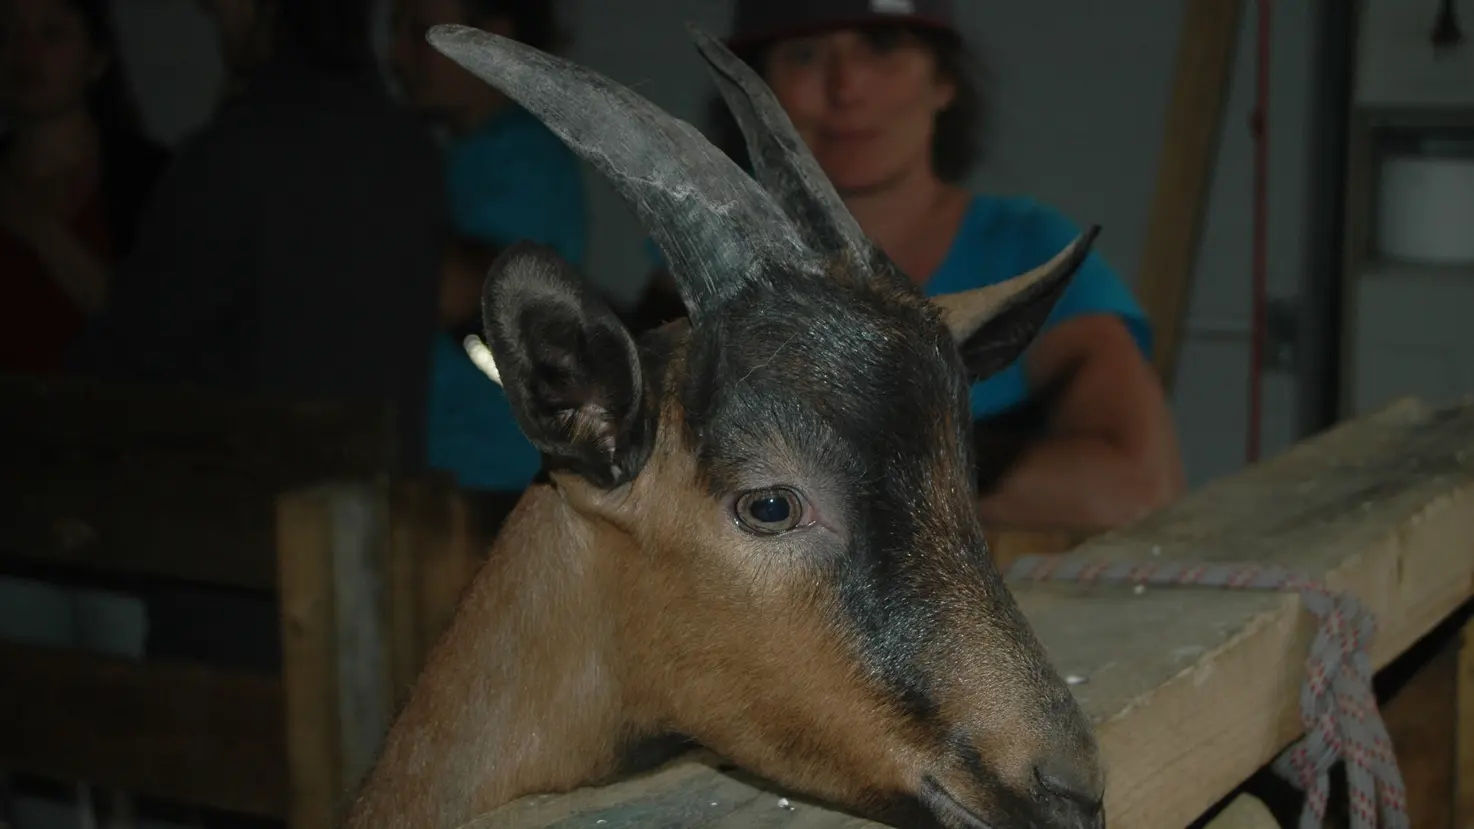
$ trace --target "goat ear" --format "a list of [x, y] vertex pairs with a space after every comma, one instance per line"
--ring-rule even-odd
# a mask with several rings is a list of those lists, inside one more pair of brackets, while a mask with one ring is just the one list
[[1038, 332], [1089, 252], [1101, 228], [1093, 224], [1050, 261], [1030, 271], [1000, 283], [934, 297], [932, 301], [941, 307], [944, 320], [957, 344], [971, 379], [975, 381], [986, 379], [1018, 358]]
[[521, 429], [554, 466], [571, 470], [597, 486], [610, 489], [634, 477], [648, 454], [652, 415], [647, 415], [641, 367], [633, 338], [611, 309], [578, 278], [569, 264], [546, 246], [523, 241], [506, 249], [492, 265], [483, 286], [482, 309], [486, 338], [498, 377]]

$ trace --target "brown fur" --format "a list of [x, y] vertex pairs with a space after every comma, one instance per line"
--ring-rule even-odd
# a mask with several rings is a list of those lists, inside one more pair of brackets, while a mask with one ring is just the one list
[[[906, 717], [883, 686], [864, 674], [854, 642], [840, 631], [838, 602], [817, 570], [808, 579], [764, 559], [764, 551], [723, 513], [696, 465], [678, 391], [685, 369], [680, 347], [669, 361], [655, 446], [640, 475], [629, 486], [605, 492], [570, 474], [554, 473], [552, 484], [533, 485], [510, 517], [446, 633], [436, 647], [346, 822], [350, 827], [455, 827], [503, 803], [530, 793], [565, 791], [615, 773], [622, 748], [637, 736], [677, 731], [716, 748], [730, 759], [787, 786], [862, 812], [876, 811], [917, 790], [937, 754], [937, 736]], [[978, 724], [987, 738], [977, 749], [1022, 788], [1031, 762], [1050, 737], [1006, 702], [1013, 676], [1038, 669], [1025, 651], [1010, 659], [1011, 642], [959, 642], [942, 651], [952, 662], [935, 667], [952, 677], [941, 700], [943, 721]], [[945, 549], [967, 498], [952, 488], [965, 474], [946, 452], [929, 475], [932, 502], [940, 507], [928, 546]], [[943, 567], [937, 574], [953, 586], [937, 593], [959, 619], [988, 612], [998, 597], [975, 594], [970, 570]], [[966, 780], [946, 781], [953, 791], [972, 791]], [[979, 709], [978, 701], [992, 698], [999, 704]], [[938, 428], [956, 429], [949, 414]], [[790, 455], [774, 464], [801, 464]]]
[[431, 41], [535, 111], [573, 147], [609, 174], [673, 264], [691, 317], [637, 341], [570, 266], [545, 246], [515, 244], [492, 267], [482, 294], [486, 341], [521, 430], [542, 452], [552, 482], [530, 487], [436, 648], [349, 815], [350, 827], [450, 829], [512, 798], [603, 781], [635, 742], [673, 732], [690, 737], [763, 777], [865, 814], [917, 802], [948, 829], [1009, 825], [1083, 829], [1100, 826], [1102, 782], [1093, 732], [990, 562], [977, 514], [966, 388], [1017, 360], [1089, 251], [1093, 228], [1048, 265], [1003, 284], [929, 301], [863, 236], [758, 79], [705, 34], [697, 41], [750, 138], [768, 145], [755, 182], [650, 103], [579, 66], [466, 27], [439, 27]]

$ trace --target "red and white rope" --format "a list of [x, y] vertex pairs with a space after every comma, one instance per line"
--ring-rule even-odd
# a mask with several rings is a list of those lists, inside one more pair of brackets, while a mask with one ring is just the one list
[[1020, 558], [1005, 575], [1010, 582], [1049, 581], [1094, 584], [1153, 585], [1298, 592], [1307, 610], [1317, 619], [1317, 631], [1307, 657], [1306, 678], [1301, 690], [1301, 712], [1306, 734], [1275, 759], [1272, 769], [1307, 795], [1300, 819], [1299, 829], [1318, 829], [1324, 824], [1329, 790], [1329, 772], [1339, 758], [1345, 761], [1352, 829], [1408, 829], [1405, 788], [1372, 688], [1373, 669], [1367, 649], [1376, 631], [1376, 617], [1349, 593], [1335, 593], [1316, 580], [1278, 567], [1165, 561], [1139, 563], [1083, 561], [1071, 556], [1039, 555]]

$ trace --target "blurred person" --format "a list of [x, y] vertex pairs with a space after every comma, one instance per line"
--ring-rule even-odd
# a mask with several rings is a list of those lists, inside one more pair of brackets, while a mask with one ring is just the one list
[[[890, 6], [859, 0], [738, 0], [729, 46], [763, 77], [861, 228], [929, 296], [998, 282], [1046, 262], [1069, 244], [1081, 229], [1056, 209], [1030, 197], [974, 193], [963, 184], [976, 163], [984, 109], [973, 60], [948, 0], [922, 0]], [[1083, 263], [1031, 346], [1015, 363], [972, 387], [971, 402], [979, 446], [980, 514], [986, 523], [1095, 532], [1133, 521], [1171, 501], [1184, 487], [1177, 436], [1163, 390], [1150, 362], [1152, 339], [1149, 321], [1130, 290], [1097, 250]], [[669, 276], [658, 269], [631, 321], [643, 328], [684, 314]], [[713, 141], [750, 171], [741, 132], [719, 98], [713, 98]]]
[[585, 192], [578, 158], [542, 122], [498, 91], [434, 49], [424, 38], [430, 26], [449, 23], [465, 24], [511, 38], [543, 51], [557, 52], [564, 42], [555, 4], [546, 0], [395, 0], [392, 12], [392, 67], [412, 106], [446, 136], [445, 173], [455, 234], [443, 258], [440, 312], [442, 330], [435, 341], [427, 452], [431, 466], [453, 472], [461, 486], [516, 499], [539, 471], [542, 457], [518, 427], [502, 389], [472, 365], [461, 343], [466, 334], [481, 332], [481, 289], [489, 266], [499, 250], [524, 238], [552, 246], [575, 267], [582, 268], [587, 229]]
[[[140, 210], [169, 161], [169, 152], [143, 133], [113, 25], [110, 0], [0, 0], [0, 181], [0, 373], [41, 376], [63, 371], [66, 352], [107, 297], [111, 264], [132, 250]], [[144, 613], [137, 599], [106, 590], [0, 575], [0, 638], [29, 644], [100, 651], [126, 657], [143, 651]], [[93, 795], [84, 784], [65, 807], [24, 779], [12, 782], [4, 816], [20, 828], [44, 824], [46, 815], [70, 812], [89, 818]], [[107, 792], [101, 797], [115, 810], [127, 808], [121, 792]]]
[[434, 142], [393, 101], [382, 83], [368, 39], [368, 0], [201, 0], [217, 27], [227, 67], [227, 95], [208, 124], [183, 144], [148, 207], [133, 255], [121, 262], [114, 279], [117, 288], [73, 356], [78, 367], [120, 380], [190, 384], [274, 399], [359, 401], [394, 405], [399, 421], [400, 463], [409, 469], [423, 466], [423, 427], [428, 375], [428, 350], [435, 331], [438, 255], [449, 226]]
[[168, 163], [169, 151], [143, 134], [114, 33], [109, 0], [0, 0], [0, 122], [8, 126], [0, 139], [0, 353], [0, 372], [47, 374], [62, 369], [65, 352], [106, 298], [111, 264], [132, 250], [140, 209]]
[[[212, 0], [207, 4], [224, 44], [249, 43], [250, 50], [225, 49], [232, 80], [229, 95], [207, 125], [183, 144], [146, 210], [134, 253], [119, 265], [108, 301], [72, 356], [76, 369], [122, 383], [193, 386], [261, 400], [353, 403], [394, 408], [396, 472], [422, 470], [430, 349], [436, 332], [439, 258], [449, 228], [439, 156], [427, 133], [389, 95], [370, 48], [366, 0]], [[146, 651], [150, 658], [202, 662], [272, 676], [281, 672], [280, 609], [275, 594], [159, 584], [144, 589], [149, 625]], [[209, 810], [196, 826], [281, 825]]]

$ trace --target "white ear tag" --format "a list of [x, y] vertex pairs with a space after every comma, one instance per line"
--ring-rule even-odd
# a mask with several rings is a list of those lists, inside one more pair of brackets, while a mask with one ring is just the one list
[[501, 386], [501, 379], [492, 353], [476, 334], [470, 334], [463, 341], [463, 346], [474, 365], [493, 381]]

